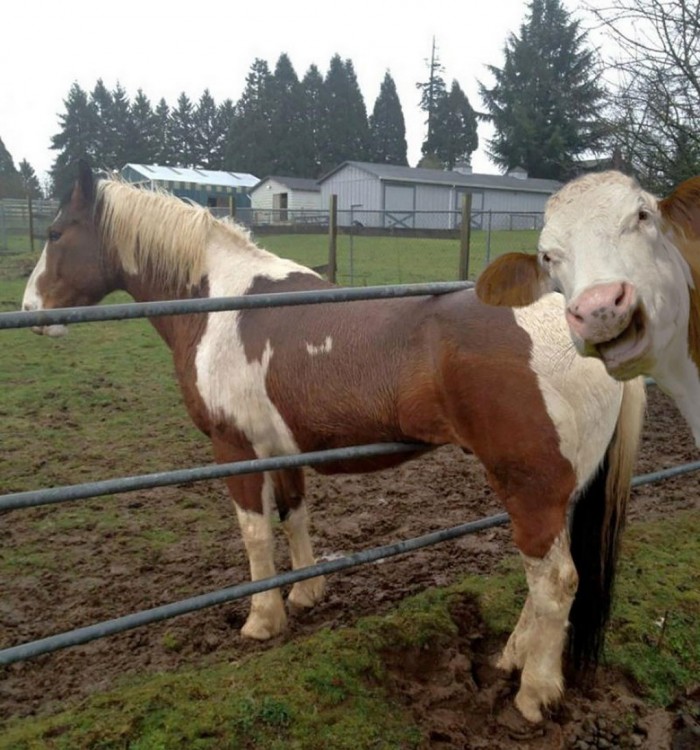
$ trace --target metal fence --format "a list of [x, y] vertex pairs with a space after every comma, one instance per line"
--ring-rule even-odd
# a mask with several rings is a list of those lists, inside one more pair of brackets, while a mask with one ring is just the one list
[[[0, 252], [13, 249], [20, 250], [32, 250], [32, 239], [36, 239], [38, 244], [42, 243], [48, 227], [55, 216], [58, 208], [58, 202], [49, 200], [42, 200], [2, 199], [0, 203]], [[18, 240], [21, 244], [17, 246], [14, 240]]]
[[[375, 548], [272, 577], [215, 591], [16, 646], [0, 650], [0, 665], [5, 665], [128, 630], [137, 627], [226, 602], [323, 574], [327, 574], [403, 553], [506, 523], [507, 514], [499, 514], [419, 537]], [[320, 303], [446, 293], [469, 286], [468, 281], [438, 284], [327, 290], [321, 292], [260, 295], [232, 298], [185, 300], [23, 312], [0, 313], [0, 329], [133, 318], [160, 315]], [[355, 457], [415, 451], [427, 447], [421, 444], [384, 443], [196, 468], [102, 481], [0, 496], [0, 511], [4, 511], [185, 482], [199, 481], [226, 476], [308, 465]], [[647, 484], [700, 469], [700, 461], [634, 478], [633, 485]]]

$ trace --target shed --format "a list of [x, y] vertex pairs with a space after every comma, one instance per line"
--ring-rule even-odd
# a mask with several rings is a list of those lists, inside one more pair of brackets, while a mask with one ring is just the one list
[[269, 212], [275, 221], [286, 221], [296, 213], [317, 212], [322, 209], [321, 200], [321, 190], [317, 180], [308, 178], [273, 176], [266, 176], [250, 190], [251, 208], [256, 211]]
[[389, 227], [397, 229], [453, 229], [460, 224], [463, 196], [468, 193], [472, 195], [472, 222], [477, 227], [506, 228], [539, 228], [546, 201], [562, 184], [553, 180], [529, 178], [524, 171], [503, 175], [477, 174], [466, 168], [450, 171], [351, 161], [346, 161], [319, 179], [322, 205], [327, 205], [330, 194], [338, 195], [338, 224], [347, 226], [354, 223], [372, 227]]
[[121, 175], [124, 179], [132, 183], [143, 184], [164, 189], [175, 195], [209, 207], [228, 207], [232, 198], [237, 208], [250, 206], [249, 190], [260, 181], [256, 176], [246, 173], [153, 165], [148, 165], [129, 163], [122, 168]]

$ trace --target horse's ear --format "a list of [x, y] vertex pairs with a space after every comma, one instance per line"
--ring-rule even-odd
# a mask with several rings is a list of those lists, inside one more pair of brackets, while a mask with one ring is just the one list
[[692, 239], [700, 239], [700, 175], [684, 181], [674, 189], [672, 193], [659, 202], [659, 209], [666, 222], [682, 234]]
[[476, 284], [476, 293], [480, 300], [487, 304], [499, 306], [518, 307], [530, 304], [547, 292], [552, 291], [553, 287], [551, 280], [541, 267], [535, 255], [524, 253], [508, 253], [499, 257], [489, 264], [479, 277]]
[[91, 207], [94, 201], [95, 195], [95, 183], [92, 170], [87, 161], [81, 158], [77, 163], [77, 177], [73, 186], [70, 198], [70, 206], [73, 211], [82, 211]]

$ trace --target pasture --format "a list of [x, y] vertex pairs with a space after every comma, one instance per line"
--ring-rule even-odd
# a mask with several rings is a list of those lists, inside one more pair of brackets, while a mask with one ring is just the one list
[[[675, 714], [697, 711], [697, 694], [690, 693], [700, 666], [698, 618], [698, 543], [700, 527], [698, 480], [691, 476], [636, 490], [605, 669], [599, 673], [597, 690], [568, 691], [565, 703], [540, 734], [514, 741], [507, 711], [513, 685], [492, 673], [487, 660], [511, 626], [524, 591], [507, 529], [500, 529], [331, 577], [327, 597], [316, 610], [293, 617], [289, 633], [264, 646], [244, 642], [237, 633], [245, 617], [246, 601], [219, 607], [3, 669], [0, 673], [0, 714], [5, 721], [0, 747], [124, 747], [397, 748], [483, 746], [494, 748], [550, 747], [583, 731], [591, 716], [604, 716], [626, 738], [670, 737]], [[10, 645], [246, 580], [247, 567], [235, 519], [221, 482], [169, 488], [5, 514], [0, 525], [0, 644]], [[23, 331], [2, 331], [0, 418], [0, 476], [4, 492], [208, 463], [210, 450], [182, 410], [167, 349], [145, 321], [75, 326], [65, 339], [47, 340]], [[314, 544], [325, 558], [413, 536], [502, 510], [486, 487], [479, 464], [455, 450], [446, 449], [394, 470], [374, 475], [322, 478], [308, 472]], [[696, 458], [691, 439], [665, 397], [653, 390], [638, 474]], [[372, 237], [353, 247], [355, 268], [366, 268], [367, 283], [453, 279], [456, 273], [439, 270], [456, 262], [457, 252], [425, 246], [400, 250], [403, 276], [378, 263]], [[35, 259], [10, 255], [4, 271], [0, 265], [0, 310], [18, 309], [26, 274]], [[325, 236], [303, 256], [299, 237], [264, 237], [263, 245], [313, 266], [325, 262]], [[421, 500], [432, 510], [428, 515], [415, 512]], [[287, 562], [280, 554], [277, 568], [286, 570]]]

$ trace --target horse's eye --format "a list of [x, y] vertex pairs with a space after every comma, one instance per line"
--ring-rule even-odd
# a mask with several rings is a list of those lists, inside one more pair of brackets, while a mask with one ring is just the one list
[[48, 234], [48, 238], [49, 242], [57, 242], [61, 237], [61, 232], [54, 230], [50, 230]]

